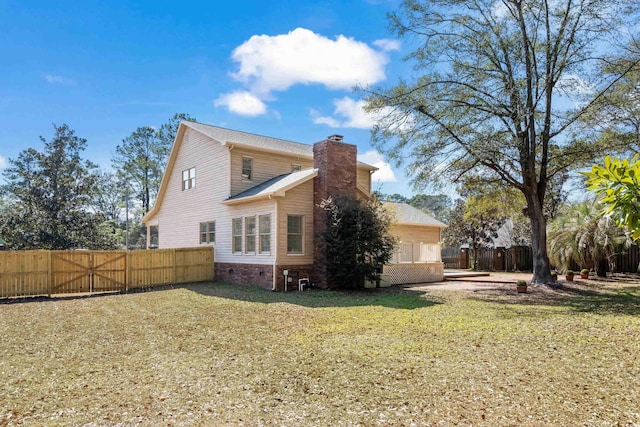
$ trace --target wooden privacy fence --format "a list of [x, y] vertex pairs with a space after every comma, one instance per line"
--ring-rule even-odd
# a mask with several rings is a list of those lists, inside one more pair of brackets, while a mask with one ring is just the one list
[[45, 250], [23, 251], [0, 251], [0, 298], [26, 296], [122, 291], [171, 284], [210, 281], [214, 280], [214, 260], [213, 247], [117, 251], [49, 251]]
[[[482, 248], [478, 250], [476, 270], [484, 271], [533, 271], [533, 256], [531, 246], [513, 246], [509, 248]], [[634, 273], [639, 272], [640, 260], [640, 248], [636, 243], [627, 248], [620, 248], [612, 260], [615, 267], [615, 272], [622, 273]], [[464, 269], [471, 268], [470, 249], [457, 247], [442, 248], [442, 257], [446, 269]], [[572, 262], [569, 268], [576, 271], [589, 266], [582, 266]]]

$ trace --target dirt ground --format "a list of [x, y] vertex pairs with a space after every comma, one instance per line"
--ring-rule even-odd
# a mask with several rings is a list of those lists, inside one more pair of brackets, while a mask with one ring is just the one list
[[[529, 283], [532, 277], [532, 273], [490, 272], [492, 273], [479, 273], [484, 275], [479, 276], [457, 277], [445, 277], [445, 281], [423, 284], [412, 285], [406, 286], [412, 289], [421, 290], [441, 290], [462, 291], [466, 290], [471, 291], [500, 289], [513, 288], [515, 284], [518, 280], [524, 280]], [[575, 276], [573, 284], [578, 285], [601, 284], [610, 280], [598, 278], [592, 274], [588, 279], [581, 279], [579, 275]], [[564, 276], [559, 276], [558, 283], [563, 284], [568, 283]], [[625, 279], [639, 278], [638, 275], [623, 275]], [[625, 276], [634, 276], [633, 278]], [[459, 273], [457, 271], [452, 273]]]

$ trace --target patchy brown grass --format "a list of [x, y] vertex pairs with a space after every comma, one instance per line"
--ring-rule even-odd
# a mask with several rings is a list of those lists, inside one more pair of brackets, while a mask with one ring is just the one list
[[136, 294], [0, 304], [0, 425], [301, 425], [587, 425], [632, 425], [640, 423], [640, 282], [580, 283], [558, 289], [532, 288], [528, 295], [517, 295], [513, 285], [477, 292], [421, 291], [397, 289], [342, 293], [326, 291], [278, 294], [255, 288], [216, 284], [202, 284]]

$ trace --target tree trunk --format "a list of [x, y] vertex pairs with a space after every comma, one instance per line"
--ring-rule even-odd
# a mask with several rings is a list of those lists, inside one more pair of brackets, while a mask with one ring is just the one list
[[607, 277], [607, 272], [609, 269], [609, 265], [606, 259], [603, 259], [596, 263], [595, 264], [595, 271], [597, 276], [600, 277]]
[[551, 276], [550, 265], [547, 249], [546, 219], [544, 216], [542, 205], [534, 200], [528, 201], [528, 212], [531, 223], [533, 263], [533, 276], [531, 282], [533, 284], [547, 284], [552, 282]]

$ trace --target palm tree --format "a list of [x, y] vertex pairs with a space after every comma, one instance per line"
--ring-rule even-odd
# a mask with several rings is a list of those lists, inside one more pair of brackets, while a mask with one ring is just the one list
[[584, 267], [593, 267], [600, 278], [606, 276], [607, 266], [610, 271], [615, 271], [615, 262], [614, 257], [618, 249], [628, 247], [631, 243], [631, 239], [625, 231], [616, 225], [614, 220], [608, 216], [603, 216], [598, 201], [594, 200], [571, 204], [566, 211], [550, 223], [548, 232], [549, 240], [549, 255], [551, 263], [561, 270], [567, 270], [572, 262]]

